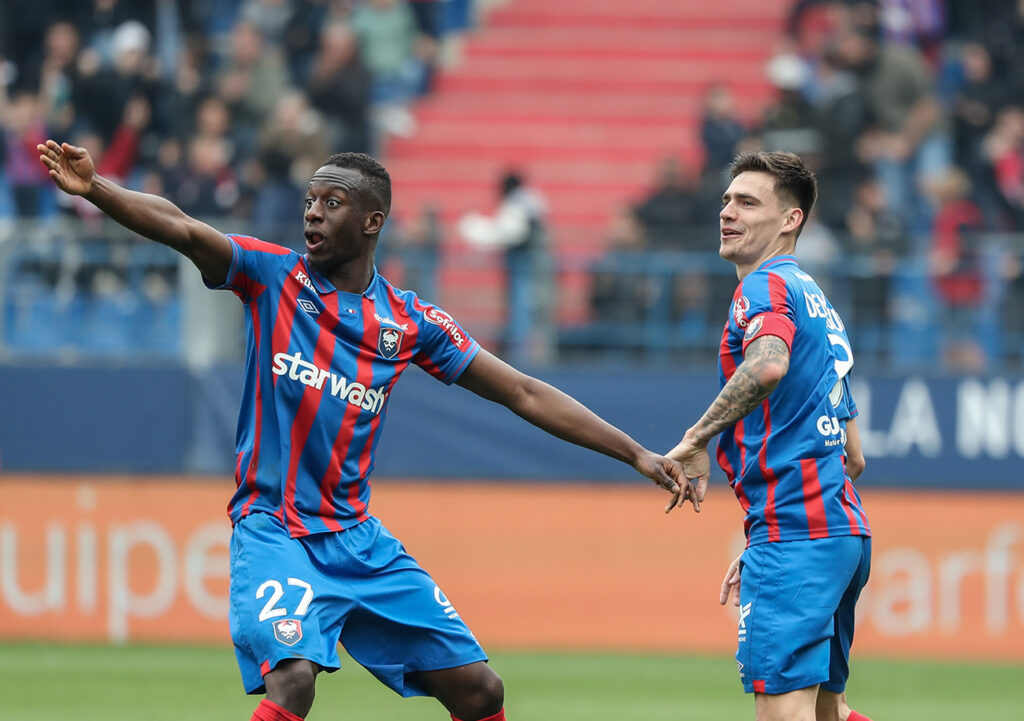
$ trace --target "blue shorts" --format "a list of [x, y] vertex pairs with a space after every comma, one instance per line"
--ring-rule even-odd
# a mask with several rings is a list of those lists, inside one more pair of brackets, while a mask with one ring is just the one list
[[844, 691], [849, 674], [848, 658], [853, 637], [855, 604], [870, 572], [871, 537], [844, 536], [816, 540], [761, 543], [748, 547], [742, 555], [737, 661], [740, 677], [746, 692], [780, 694], [820, 684], [823, 689], [836, 693]]
[[446, 669], [488, 659], [481, 647], [439, 587], [375, 517], [345, 531], [291, 538], [282, 523], [271, 514], [253, 513], [237, 522], [231, 542], [230, 628], [246, 693], [264, 693], [263, 676], [285, 659], [306, 659], [331, 672], [341, 667], [336, 645], [340, 642], [351, 656], [385, 684], [403, 696], [428, 695], [406, 678], [410, 672]]

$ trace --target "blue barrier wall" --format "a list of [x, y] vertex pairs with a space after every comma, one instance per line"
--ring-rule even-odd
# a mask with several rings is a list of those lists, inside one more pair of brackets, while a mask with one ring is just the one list
[[[0, 469], [8, 471], [112, 471], [232, 473], [233, 435], [242, 370], [231, 366], [195, 378], [182, 368], [52, 368], [0, 367]], [[1024, 489], [1024, 380], [1018, 377], [859, 377], [853, 391], [861, 412], [859, 424], [869, 466], [862, 483], [878, 485]], [[392, 394], [375, 472], [378, 477], [479, 478], [621, 481], [643, 480], [618, 462], [559, 441], [521, 421], [503, 407], [481, 400], [462, 388], [445, 386], [416, 369], [409, 370]], [[672, 446], [715, 396], [718, 381], [711, 374], [636, 372], [626, 369], [558, 370], [537, 374], [576, 397], [651, 448], [663, 451]]]
[[125, 471], [157, 472], [181, 470], [190, 437], [185, 415], [189, 400], [187, 374], [177, 367], [159, 368], [113, 367], [81, 368], [37, 366], [0, 366], [0, 471]]

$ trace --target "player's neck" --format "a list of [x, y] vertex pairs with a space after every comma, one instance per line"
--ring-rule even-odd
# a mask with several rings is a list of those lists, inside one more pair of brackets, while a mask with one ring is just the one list
[[737, 274], [738, 279], [741, 281], [748, 275], [766, 262], [776, 257], [793, 254], [795, 250], [795, 241], [787, 241], [781, 244], [773, 246], [755, 260], [748, 263], [736, 264]]
[[354, 259], [325, 271], [313, 267], [317, 271], [322, 273], [338, 291], [356, 294], [361, 294], [367, 290], [374, 274], [374, 259], [372, 255], [362, 258]]

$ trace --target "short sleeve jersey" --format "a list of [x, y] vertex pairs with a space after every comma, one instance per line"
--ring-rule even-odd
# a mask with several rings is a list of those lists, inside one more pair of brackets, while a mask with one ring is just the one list
[[844, 468], [843, 443], [845, 420], [857, 414], [844, 382], [854, 360], [841, 318], [811, 276], [801, 270], [793, 256], [780, 256], [770, 259], [744, 278], [734, 293], [730, 316], [724, 330], [719, 353], [720, 382], [723, 386], [734, 374], [751, 342], [767, 334], [781, 338], [790, 349], [789, 370], [768, 398], [758, 407], [721, 435], [716, 456], [746, 514], [744, 525], [749, 545], [773, 541], [802, 540], [848, 535], [870, 535], [870, 529], [859, 498]]
[[424, 303], [413, 292], [397, 290], [376, 272], [362, 295], [340, 291], [308, 265], [306, 257], [279, 246], [244, 236], [228, 236], [234, 253], [224, 288], [233, 291], [245, 305], [247, 341], [244, 387], [237, 428], [235, 475], [237, 489], [227, 509], [233, 523], [256, 510], [280, 517], [293, 537], [348, 528], [368, 518], [371, 473], [390, 394], [400, 375], [412, 362], [446, 384], [456, 381], [479, 351], [480, 346], [441, 308]]

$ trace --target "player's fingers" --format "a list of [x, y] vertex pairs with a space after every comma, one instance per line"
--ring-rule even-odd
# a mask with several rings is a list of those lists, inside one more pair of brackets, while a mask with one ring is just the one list
[[722, 605], [726, 605], [736, 588], [736, 581], [730, 572], [723, 581], [720, 590], [719, 603]]
[[675, 491], [677, 492], [673, 492], [672, 498], [666, 506], [664, 510], [666, 514], [670, 513], [679, 503], [680, 496], [682, 495], [680, 491]]

